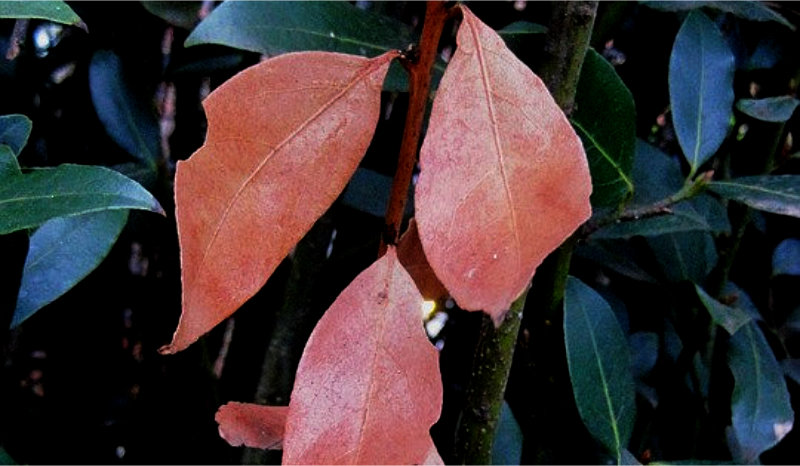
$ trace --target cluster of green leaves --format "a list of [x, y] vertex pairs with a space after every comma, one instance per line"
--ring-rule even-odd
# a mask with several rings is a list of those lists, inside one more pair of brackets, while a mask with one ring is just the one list
[[[584, 64], [573, 123], [583, 136], [592, 165], [595, 188], [593, 204], [611, 209], [597, 212], [585, 230], [589, 235], [577, 254], [602, 266], [603, 273], [623, 283], [640, 283], [657, 295], [672, 295], [661, 324], [654, 329], [632, 331], [632, 320], [653, 320], [653, 310], [625, 306], [636, 292], [613, 286], [593, 289], [573, 277], [568, 281], [564, 305], [564, 334], [575, 402], [589, 431], [620, 464], [632, 461], [652, 444], [654, 433], [634, 435], [634, 425], [647, 425], [663, 398], [670, 396], [662, 386], [652, 385], [669, 364], [679, 367], [678, 375], [687, 378], [685, 388], [701, 406], [728, 406], [728, 410], [699, 413], [687, 408], [685, 416], [695, 416], [699, 426], [713, 421], [728, 427], [714, 438], [726, 439], [729, 455], [703, 459], [752, 463], [791, 432], [794, 416], [784, 375], [791, 377], [796, 356], [787, 351], [785, 328], [792, 320], [765, 320], [744, 291], [728, 280], [732, 261], [722, 258], [735, 256], [752, 213], [741, 205], [767, 213], [800, 218], [800, 175], [781, 174], [768, 140], [764, 142], [762, 172], [740, 174], [731, 169], [731, 149], [723, 143], [735, 139], [734, 121], [752, 119], [774, 125], [776, 135], [785, 136], [784, 124], [792, 117], [799, 100], [789, 95], [756, 99], [735, 97], [734, 86], [736, 65], [729, 41], [705, 11], [718, 20], [726, 12], [754, 21], [773, 21], [794, 28], [787, 20], [760, 3], [697, 2], [649, 2], [651, 8], [680, 11], [684, 19], [673, 45], [669, 66], [669, 92], [672, 123], [684, 163], [642, 140], [634, 141], [634, 105], [629, 93], [608, 64], [591, 50]], [[773, 274], [796, 274], [797, 238], [788, 238], [775, 249]], [[722, 387], [733, 374], [732, 392], [720, 389], [709, 392], [709, 386]], [[686, 328], [687, 320], [703, 330]]]
[[[64, 294], [97, 267], [108, 254], [126, 224], [129, 210], [136, 209], [165, 214], [158, 202], [141, 184], [115, 170], [100, 166], [65, 164], [54, 167], [32, 168], [19, 166], [17, 158], [27, 144], [33, 124], [24, 114], [0, 115], [0, 235], [10, 235], [20, 231], [25, 232], [28, 249], [11, 323], [13, 329], [41, 308]], [[80, 18], [64, 2], [0, 2], [0, 18], [19, 19], [41, 19], [75, 26], [81, 23]], [[125, 95], [119, 83], [119, 70], [114, 67], [113, 58], [99, 53], [92, 63], [91, 79], [102, 83], [93, 83], [92, 88], [98, 96]], [[102, 103], [96, 107], [110, 132], [121, 125], [113, 119], [140, 125], [150, 120], [124, 114], [131, 99], [113, 104]], [[143, 139], [128, 141], [131, 136], [141, 134], [136, 130], [110, 134], [123, 147], [140, 156], [141, 165], [149, 169], [145, 173], [153, 173], [157, 153], [149, 152]], [[158, 144], [157, 128], [147, 136], [148, 142]], [[107, 92], [104, 86], [116, 86]]]

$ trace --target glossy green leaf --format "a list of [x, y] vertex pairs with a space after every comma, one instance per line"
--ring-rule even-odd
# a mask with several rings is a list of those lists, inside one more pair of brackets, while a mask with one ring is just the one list
[[146, 100], [136, 96], [126, 79], [126, 71], [119, 57], [111, 50], [98, 50], [92, 57], [89, 67], [89, 80], [91, 95], [95, 110], [109, 136], [121, 147], [150, 169], [155, 170], [156, 162], [160, 156], [160, 131], [158, 119], [154, 111], [146, 105]]
[[497, 465], [519, 465], [521, 461], [523, 438], [522, 431], [507, 403], [503, 401], [492, 447], [492, 464]]
[[82, 21], [75, 12], [63, 1], [44, 0], [42, 1], [4, 1], [0, 2], [0, 18], [18, 18], [41, 19], [71, 25], [76, 25]]
[[574, 396], [581, 418], [591, 434], [613, 454], [619, 463], [630, 438], [635, 417], [635, 387], [631, 370], [631, 361], [627, 341], [611, 308], [602, 297], [589, 287], [574, 277], [568, 277], [564, 300], [564, 331], [568, 365]]
[[[680, 190], [683, 184], [683, 178], [678, 160], [667, 155], [661, 151], [641, 140], [635, 140], [635, 155], [631, 176], [635, 188], [633, 196], [632, 207], [641, 207], [653, 204]], [[591, 239], [604, 239], [627, 238], [635, 236], [651, 236], [679, 232], [713, 230], [705, 216], [697, 212], [692, 204], [685, 202], [671, 207], [671, 212], [643, 218], [628, 220], [606, 226], [593, 233]]]
[[6, 115], [0, 116], [0, 145], [6, 145], [10, 147], [17, 157], [27, 142], [32, 129], [32, 122], [25, 115], [17, 114]]
[[5, 465], [14, 465], [18, 464], [8, 453], [1, 445], [0, 448], [0, 464]]
[[761, 316], [760, 312], [746, 292], [731, 281], [728, 282], [723, 289], [720, 298], [726, 302], [731, 306], [738, 308], [747, 314], [751, 320], [758, 321], [763, 321], [763, 317]]
[[8, 177], [22, 174], [21, 170], [16, 156], [11, 148], [6, 145], [0, 145], [0, 180], [3, 180]]
[[790, 119], [795, 110], [800, 103], [800, 100], [789, 96], [780, 96], [760, 99], [741, 99], [737, 101], [736, 108], [747, 115], [756, 119], [769, 122], [785, 122]]
[[[185, 42], [186, 47], [203, 44], [216, 44], [271, 55], [287, 52], [313, 50], [337, 52], [373, 57], [390, 50], [405, 49], [412, 41], [412, 32], [410, 27], [391, 18], [358, 8], [347, 2], [251, 2], [229, 1], [221, 4], [194, 29]], [[407, 90], [407, 76], [398, 63], [392, 63], [384, 83], [384, 89], [394, 91]]]
[[115, 171], [103, 167], [66, 164], [53, 168], [40, 168], [10, 179], [0, 186], [0, 234], [37, 226], [52, 218], [75, 215], [104, 210], [123, 209], [136, 209], [147, 210], [164, 214], [163, 210], [155, 198], [139, 184]]
[[759, 1], [647, 1], [642, 3], [647, 6], [658, 10], [675, 12], [692, 10], [704, 7], [712, 8], [725, 12], [730, 13], [742, 18], [754, 21], [762, 22], [771, 21], [777, 22], [795, 30], [795, 26], [790, 23], [786, 18], [769, 8], [765, 2]]
[[728, 355], [728, 363], [734, 377], [734, 387], [731, 401], [732, 421], [732, 429], [738, 442], [743, 462], [753, 464], [757, 462], [761, 453], [773, 447], [792, 429], [794, 417], [783, 372], [765, 338], [757, 324], [751, 322], [744, 326], [731, 337]]
[[199, 14], [202, 6], [202, 1], [149, 1], [145, 0], [140, 2], [146, 10], [170, 24], [176, 26], [189, 30], [193, 28], [200, 20]]
[[734, 306], [728, 306], [721, 303], [706, 293], [699, 285], [695, 284], [695, 288], [698, 296], [714, 322], [722, 327], [731, 335], [735, 334], [741, 327], [751, 321], [750, 317], [745, 311]]
[[108, 210], [69, 217], [59, 217], [51, 219], [40, 226], [30, 238], [28, 255], [25, 262], [22, 280], [11, 326], [15, 327], [44, 306], [64, 294], [98, 266], [107, 255], [125, 225], [128, 215], [128, 210]]
[[629, 238], [635, 236], [657, 236], [662, 234], [695, 231], [710, 231], [711, 227], [703, 216], [699, 215], [690, 205], [686, 204], [673, 207], [672, 212], [635, 220], [629, 220], [612, 224], [599, 230], [590, 236], [594, 239], [608, 239]]
[[673, 122], [678, 140], [685, 156], [694, 172], [717, 151], [728, 133], [734, 99], [733, 82], [735, 67], [733, 54], [717, 26], [700, 11], [694, 11], [689, 14], [679, 31], [672, 50], [669, 66], [669, 90]]
[[592, 49], [588, 49], [584, 61], [576, 93], [576, 108], [571, 117], [571, 122], [582, 140], [590, 166], [593, 189], [591, 197], [592, 206], [615, 206], [632, 197], [634, 187], [631, 176], [635, 150], [635, 107], [632, 95], [612, 67], [602, 56]]
[[646, 237], [646, 240], [660, 265], [665, 276], [670, 282], [678, 282], [686, 280], [697, 283], [702, 281], [711, 271], [716, 264], [718, 258], [713, 238], [710, 233], [699, 231], [678, 233], [670, 233], [663, 235]]
[[192, 32], [186, 41], [186, 46], [211, 43], [272, 55], [290, 51], [319, 50], [354, 54], [372, 57], [393, 49], [403, 49], [410, 43], [411, 31], [409, 27], [392, 19], [363, 10], [345, 2], [224, 2], [208, 15]]
[[646, 377], [656, 365], [658, 359], [660, 343], [658, 333], [641, 331], [633, 333], [629, 336], [628, 341], [631, 351], [632, 363], [632, 372], [635, 378], [639, 378]]
[[686, 205], [690, 205], [696, 214], [703, 218], [705, 222], [709, 227], [709, 231], [715, 234], [731, 234], [731, 226], [726, 206], [717, 198], [708, 194], [704, 193], [694, 197], [686, 202]]
[[651, 283], [659, 282], [652, 275], [639, 264], [638, 258], [630, 246], [629, 242], [624, 240], [612, 240], [596, 239], [592, 236], [592, 240], [584, 243], [579, 243], [575, 250], [575, 254], [580, 257], [588, 259], [621, 275], [640, 281]]
[[508, 46], [518, 57], [522, 58], [520, 55], [525, 53], [527, 48], [529, 51], [531, 45], [530, 40], [535, 37], [543, 35], [547, 32], [547, 27], [542, 25], [525, 21], [517, 21], [501, 29], [496, 31]]
[[782, 370], [783, 368], [784, 375], [788, 377], [796, 383], [800, 385], [800, 359], [785, 359], [781, 361]]
[[781, 242], [774, 250], [772, 260], [772, 276], [783, 275], [791, 275], [800, 276], [800, 239], [790, 238]]
[[709, 189], [726, 198], [736, 200], [756, 209], [768, 212], [800, 218], [800, 175], [766, 175], [736, 178], [728, 181], [717, 181], [710, 184]]

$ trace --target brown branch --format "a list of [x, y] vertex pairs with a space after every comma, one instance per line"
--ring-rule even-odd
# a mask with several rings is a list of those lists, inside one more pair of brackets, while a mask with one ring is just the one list
[[398, 163], [391, 190], [390, 198], [385, 217], [385, 229], [380, 246], [379, 255], [384, 255], [388, 244], [395, 244], [399, 235], [407, 200], [408, 189], [414, 170], [430, 88], [432, 68], [434, 64], [443, 27], [450, 15], [451, 9], [445, 6], [445, 2], [429, 1], [427, 4], [422, 34], [418, 50], [418, 58], [407, 56], [404, 63], [409, 73], [409, 106], [406, 118], [403, 137], [398, 158]]

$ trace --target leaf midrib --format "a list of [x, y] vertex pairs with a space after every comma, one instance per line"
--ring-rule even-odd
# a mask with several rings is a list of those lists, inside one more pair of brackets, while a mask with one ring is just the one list
[[618, 464], [621, 464], [621, 442], [619, 430], [616, 420], [613, 403], [605, 373], [604, 367], [600, 355], [599, 349], [596, 341], [594, 329], [583, 302], [579, 299], [579, 306], [585, 322], [592, 345], [594, 358], [597, 365], [598, 372], [600, 376], [604, 397], [608, 410], [609, 418], [609, 422], [611, 426], [614, 439]]
[[[608, 151], [574, 118], [570, 120], [574, 127], [578, 129], [592, 144], [602, 156], [602, 160], [605, 160], [618, 174], [618, 179], [620, 179], [624, 182], [628, 193], [632, 193], [634, 189], [633, 182], [624, 172], [620, 166], [612, 157]], [[603, 185], [609, 185], [614, 184], [617, 182], [615, 181]]]
[[782, 196], [787, 198], [800, 200], [800, 195], [789, 193], [785, 191], [775, 190], [760, 186], [738, 183], [730, 181], [721, 181], [717, 182], [712, 182], [712, 189], [714, 185], [721, 186], [727, 186], [746, 189], [754, 191], [761, 192], [772, 195]]
[[[318, 118], [350, 91], [354, 86], [370, 75], [384, 63], [375, 63], [376, 58], [371, 59], [365, 59], [364, 69], [360, 72], [339, 92], [326, 102], [314, 113], [305, 120], [293, 131], [266, 154], [247, 178], [243, 181], [238, 189], [227, 204], [206, 246], [203, 251], [203, 255], [197, 269], [203, 270], [208, 256], [232, 208], [244, 191], [270, 160], [302, 131]], [[208, 140], [204, 146], [209, 143]]]
[[483, 85], [493, 135], [493, 139], [497, 155], [497, 162], [499, 166], [504, 191], [512, 224], [513, 234], [515, 245], [514, 249], [516, 265], [514, 275], [519, 276], [521, 261], [520, 255], [521, 247], [521, 240], [519, 236], [519, 229], [512, 195], [510, 190], [508, 176], [505, 169], [505, 163], [503, 150], [497, 123], [492, 95], [492, 88], [483, 51], [482, 45], [480, 42], [476, 24], [472, 19], [465, 16], [465, 19], [469, 26], [475, 46], [477, 59], [480, 66], [481, 76], [481, 81]]

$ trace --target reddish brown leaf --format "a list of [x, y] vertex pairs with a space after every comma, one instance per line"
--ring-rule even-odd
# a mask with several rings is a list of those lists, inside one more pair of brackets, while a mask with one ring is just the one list
[[421, 316], [422, 299], [411, 278], [398, 261], [395, 249], [390, 247], [385, 255], [362, 273], [345, 289], [323, 316], [310, 337], [299, 365], [289, 408], [284, 445], [284, 463], [371, 464], [418, 464], [424, 461], [435, 461], [429, 430], [441, 412], [442, 392], [437, 353], [426, 337]]
[[322, 52], [304, 52], [279, 56], [245, 70], [215, 90], [204, 102], [209, 124], [206, 142], [188, 161], [178, 163], [175, 183], [176, 211], [181, 251], [183, 294], [183, 312], [171, 344], [163, 348], [161, 353], [173, 353], [186, 347], [232, 313], [262, 286], [281, 261], [339, 195], [354, 172], [369, 144], [379, 117], [381, 87], [390, 62], [398, 54], [394, 51], [372, 59], [355, 56]]
[[230, 402], [220, 407], [215, 416], [215, 420], [219, 425], [220, 436], [233, 446], [243, 446], [265, 449], [282, 449], [282, 445], [288, 409], [286, 406], [266, 406], [246, 403]]
[[424, 299], [435, 301], [448, 296], [447, 291], [434, 273], [429, 264], [422, 248], [416, 223], [416, 221], [412, 218], [406, 231], [399, 240], [397, 247], [397, 254], [400, 261], [403, 266], [412, 278]]
[[590, 216], [591, 183], [587, 161], [580, 140], [540, 79], [509, 51], [499, 36], [462, 5], [463, 19], [457, 37], [458, 47], [446, 70], [437, 93], [420, 157], [421, 172], [416, 189], [416, 218], [423, 247], [433, 270], [460, 306], [469, 310], [486, 310], [498, 324], [513, 301], [523, 292], [541, 261]]

